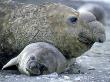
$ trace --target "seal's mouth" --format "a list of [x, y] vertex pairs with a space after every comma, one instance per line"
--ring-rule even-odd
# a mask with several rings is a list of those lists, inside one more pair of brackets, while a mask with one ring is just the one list
[[105, 42], [106, 38], [106, 36], [103, 32], [103, 34], [98, 34], [101, 35], [97, 37], [96, 42], [102, 43]]
[[35, 76], [36, 75], [41, 75], [40, 71], [37, 69], [38, 70], [33, 70], [26, 68], [26, 71], [28, 71], [29, 75]]
[[90, 47], [96, 42], [103, 43], [106, 39], [105, 34], [101, 34], [99, 38], [99, 36], [95, 36], [89, 37], [87, 36], [91, 36], [86, 34], [87, 33], [82, 32], [80, 33], [79, 33], [78, 37], [79, 35], [78, 39], [79, 41], [85, 44]]
[[88, 35], [82, 32], [81, 33], [80, 32], [78, 36], [79, 36], [78, 40], [79, 38], [79, 41], [89, 46], [93, 45], [95, 42], [95, 40], [92, 40], [87, 36]]

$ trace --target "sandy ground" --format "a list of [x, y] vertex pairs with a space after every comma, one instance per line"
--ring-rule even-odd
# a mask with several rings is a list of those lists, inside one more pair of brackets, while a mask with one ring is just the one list
[[[77, 58], [77, 63], [81, 66], [81, 70], [83, 66], [84, 72], [84, 74], [59, 74], [59, 75], [56, 73], [51, 74], [47, 75], [37, 76], [31, 77], [21, 74], [20, 74], [16, 71], [12, 71], [8, 70], [0, 71], [0, 82], [110, 82], [110, 26], [109, 28], [110, 24], [110, 19], [109, 12], [110, 8], [109, 4], [105, 3], [94, 2], [101, 5], [105, 8], [107, 16], [107, 26], [105, 27], [106, 31], [107, 40], [103, 43], [95, 43], [91, 49], [83, 55], [81, 57]], [[76, 1], [75, 1], [74, 6], [71, 1], [73, 0], [68, 0], [71, 2], [66, 2], [66, 0], [58, 0], [65, 4], [72, 7], [76, 8], [81, 5], [85, 3], [84, 2], [80, 2]], [[76, 3], [76, 2], [77, 2], [77, 6]], [[90, 70], [85, 70], [88, 69]], [[88, 3], [87, 1], [86, 3]], [[56, 1], [57, 3], [57, 0]]]

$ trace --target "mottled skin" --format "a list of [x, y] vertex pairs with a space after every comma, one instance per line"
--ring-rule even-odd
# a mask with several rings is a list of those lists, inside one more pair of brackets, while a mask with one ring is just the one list
[[[78, 57], [91, 48], [92, 45], [96, 42], [104, 42], [105, 40], [105, 30], [103, 29], [103, 25], [94, 19], [95, 20], [90, 21], [86, 21], [86, 20], [83, 15], [72, 8], [69, 7], [61, 4], [51, 3], [52, 4], [48, 4], [50, 3], [39, 6], [33, 5], [28, 4], [28, 5], [23, 4], [19, 4], [13, 5], [12, 4], [4, 8], [2, 6], [2, 9], [7, 9], [3, 11], [6, 15], [3, 17], [5, 18], [3, 23], [1, 23], [2, 27], [0, 27], [1, 31], [0, 38], [1, 36], [0, 43], [0, 51], [7, 50], [7, 52], [17, 52], [15, 51], [21, 52], [25, 46], [26, 46], [31, 43], [42, 42], [46, 42], [53, 45], [68, 59], [70, 59]], [[94, 17], [92, 16], [91, 16], [90, 19]], [[7, 11], [8, 13], [4, 12]]]
[[58, 51], [53, 45], [43, 42], [36, 42], [38, 43], [33, 43], [26, 46], [20, 54], [16, 57], [10, 60], [7, 64], [3, 66], [3, 69], [8, 67], [10, 66], [17, 65], [20, 72], [25, 74], [28, 75], [36, 75], [47, 74], [55, 72], [59, 73], [63, 72], [66, 68], [67, 67], [67, 63], [66, 59], [61, 52]]

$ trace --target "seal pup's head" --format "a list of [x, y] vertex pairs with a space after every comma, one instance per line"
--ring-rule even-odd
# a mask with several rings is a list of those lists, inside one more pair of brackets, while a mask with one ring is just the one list
[[[19, 60], [18, 56], [10, 60], [7, 64], [3, 66], [2, 70], [6, 68], [14, 65], [18, 66], [19, 71], [27, 75], [38, 75], [47, 74], [48, 72], [48, 68], [44, 65], [40, 63], [37, 62], [34, 56], [31, 56], [29, 57], [27, 63], [25, 60], [21, 62], [21, 60], [19, 63], [18, 59]], [[26, 58], [26, 60], [27, 60], [27, 59]]]

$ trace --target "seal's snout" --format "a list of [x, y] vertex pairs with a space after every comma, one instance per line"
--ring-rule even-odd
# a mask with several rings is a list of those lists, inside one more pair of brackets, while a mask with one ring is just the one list
[[38, 64], [35, 62], [31, 62], [29, 66], [30, 69], [39, 68], [39, 64]]
[[101, 39], [99, 39], [99, 42], [101, 43], [105, 42]]
[[104, 36], [100, 36], [97, 41], [97, 42], [101, 43], [105, 42], [106, 38], [105, 34], [102, 35]]
[[37, 64], [37, 62], [33, 60], [34, 61], [30, 61], [28, 62], [26, 70], [32, 75], [40, 75], [41, 74], [40, 71], [40, 66], [38, 62]]
[[99, 42], [102, 43], [106, 40], [106, 36], [105, 29], [103, 24], [97, 21], [93, 21], [89, 23], [89, 27], [92, 32], [93, 38], [95, 41], [95, 42]]
[[48, 73], [48, 69], [45, 65], [41, 64], [34, 60], [32, 60], [28, 62], [26, 70], [30, 73], [29, 74], [33, 75], [37, 75], [46, 74]]
[[105, 40], [105, 38], [99, 38], [98, 42], [101, 43], [103, 43]]

